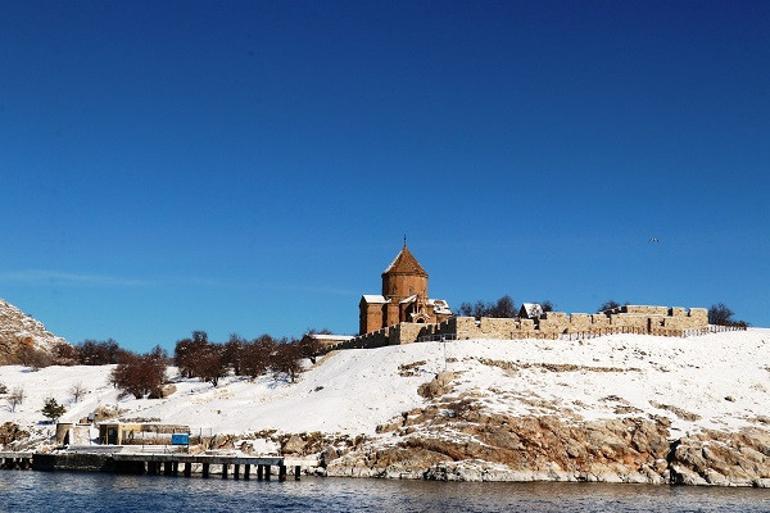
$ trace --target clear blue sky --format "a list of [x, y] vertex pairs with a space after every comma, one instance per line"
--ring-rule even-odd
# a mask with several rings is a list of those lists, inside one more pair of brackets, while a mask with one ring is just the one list
[[431, 277], [431, 293], [452, 303], [511, 294], [517, 302], [549, 298], [566, 311], [593, 311], [604, 299], [690, 306], [724, 302], [755, 325], [770, 326], [770, 2], [210, 2], [93, 2], [5, 2], [0, 19], [0, 296], [21, 307], [70, 340], [110, 337], [141, 351], [159, 343], [168, 347], [194, 329], [206, 329], [215, 340], [231, 333], [297, 335], [309, 327], [355, 332], [359, 294], [379, 292], [381, 272], [399, 249], [403, 232]]

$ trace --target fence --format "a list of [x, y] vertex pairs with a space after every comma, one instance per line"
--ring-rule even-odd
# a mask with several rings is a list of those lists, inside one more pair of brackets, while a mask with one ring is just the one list
[[[537, 339], [546, 340], [560, 340], [573, 341], [591, 339], [608, 335], [625, 334], [649, 335], [684, 338], [724, 332], [744, 331], [748, 328], [741, 326], [726, 326], [708, 325], [708, 327], [689, 329], [653, 328], [649, 330], [644, 328], [623, 326], [604, 327], [589, 331], [562, 333], [552, 333], [536, 331], [532, 332], [513, 333], [509, 340]], [[438, 342], [468, 339], [468, 337], [460, 337], [456, 334], [450, 334], [430, 335], [419, 337], [417, 342]]]

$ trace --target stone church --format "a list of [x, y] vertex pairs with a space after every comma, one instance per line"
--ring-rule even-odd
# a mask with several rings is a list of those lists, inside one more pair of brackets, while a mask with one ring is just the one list
[[428, 274], [409, 250], [405, 242], [403, 248], [382, 274], [382, 293], [377, 295], [363, 295], [359, 304], [360, 314], [360, 327], [359, 331], [361, 335], [403, 322], [420, 323], [436, 323], [447, 319], [453, 315], [446, 300], [428, 298]]

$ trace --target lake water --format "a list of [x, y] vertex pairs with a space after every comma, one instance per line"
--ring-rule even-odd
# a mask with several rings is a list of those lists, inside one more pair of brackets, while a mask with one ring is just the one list
[[124, 476], [90, 473], [0, 471], [0, 513], [93, 512], [127, 513], [132, 512], [170, 513], [207, 512], [375, 512], [379, 513], [414, 512], [434, 513], [463, 512], [589, 513], [594, 512], [738, 512], [743, 513], [770, 512], [770, 490], [700, 488], [633, 485], [538, 483], [515, 484], [501, 483], [453, 483], [321, 478], [305, 478], [299, 482], [265, 482], [173, 477]]

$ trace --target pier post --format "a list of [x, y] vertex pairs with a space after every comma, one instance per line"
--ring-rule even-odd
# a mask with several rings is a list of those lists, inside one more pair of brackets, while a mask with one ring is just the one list
[[237, 480], [240, 479], [240, 465], [236, 463], [233, 467], [233, 478]]
[[279, 481], [283, 482], [284, 481], [286, 480], [287, 471], [287, 467], [283, 464], [282, 464], [280, 465], [279, 466]]
[[223, 463], [222, 466], [222, 479], [227, 479], [228, 473], [228, 466], [230, 466], [226, 463]]
[[164, 462], [163, 465], [163, 471], [164, 475], [169, 476], [173, 475], [173, 466], [172, 468], [173, 463], [171, 462]]
[[265, 480], [269, 481], [270, 479], [271, 481], [271, 465], [267, 464], [268, 465], [264, 465], [265, 475]]
[[209, 463], [203, 463], [202, 466], [202, 477], [207, 478], [209, 477]]
[[244, 467], [244, 479], [246, 480], [250, 480], [250, 475], [251, 465], [249, 464], [245, 464]]
[[178, 476], [178, 470], [179, 462], [172, 462], [172, 474], [174, 477]]
[[184, 473], [184, 477], [191, 477], [191, 463], [189, 462], [185, 462], [184, 464], [184, 468], [183, 473]]
[[264, 466], [260, 464], [258, 464], [257, 467], [257, 479], [258, 481], [262, 481], [263, 480], [264, 472]]
[[301, 474], [301, 469], [299, 465], [295, 465], [294, 470], [294, 479], [299, 482]]

